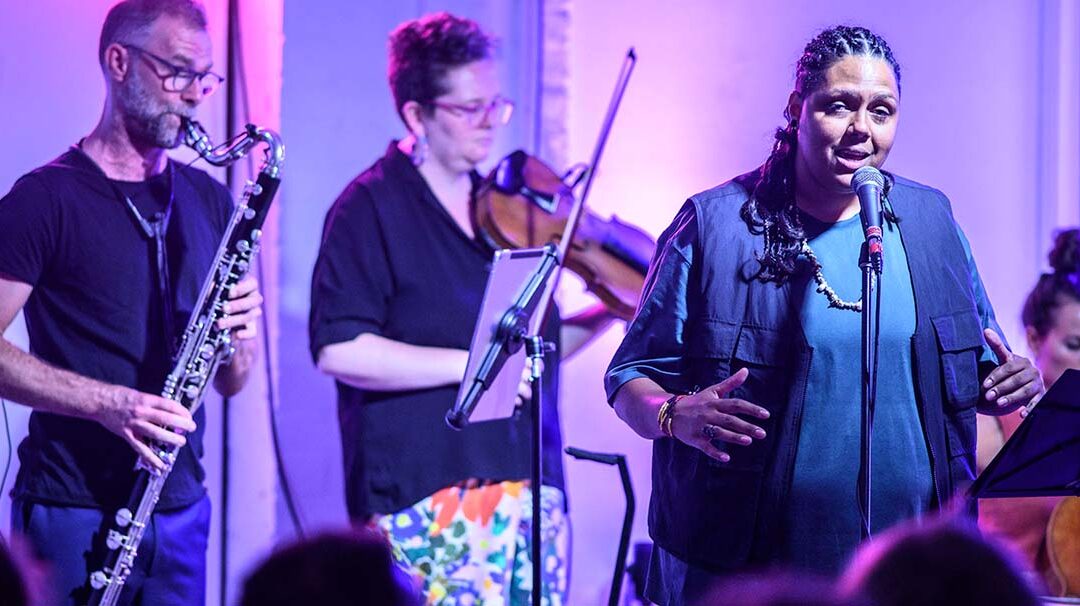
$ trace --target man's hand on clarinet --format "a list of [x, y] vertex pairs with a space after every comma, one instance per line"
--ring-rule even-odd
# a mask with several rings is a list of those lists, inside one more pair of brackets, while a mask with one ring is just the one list
[[219, 320], [217, 325], [218, 329], [234, 329], [232, 334], [233, 338], [240, 341], [254, 339], [258, 333], [258, 326], [256, 321], [262, 314], [263, 297], [258, 289], [258, 282], [255, 277], [249, 275], [240, 280], [229, 292], [229, 300], [224, 305], [225, 316]]
[[741, 399], [727, 397], [729, 393], [743, 384], [750, 373], [745, 367], [719, 383], [678, 399], [671, 414], [670, 432], [673, 437], [700, 450], [712, 458], [725, 463], [729, 462], [731, 457], [724, 449], [724, 443], [745, 446], [766, 437], [766, 432], [760, 427], [740, 418], [769, 419], [769, 412], [764, 408]]
[[107, 386], [105, 390], [96, 420], [107, 429], [125, 440], [145, 462], [155, 469], [165, 471], [165, 464], [147, 443], [154, 442], [182, 447], [186, 442], [185, 434], [195, 431], [196, 425], [190, 412], [177, 402], [121, 386]]

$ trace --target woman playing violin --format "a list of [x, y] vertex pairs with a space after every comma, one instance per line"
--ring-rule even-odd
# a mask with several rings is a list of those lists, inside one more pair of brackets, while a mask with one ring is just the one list
[[[389, 79], [394, 101], [409, 135], [390, 144], [384, 156], [349, 184], [328, 213], [313, 279], [310, 327], [311, 350], [320, 370], [336, 379], [345, 464], [348, 514], [358, 524], [374, 523], [385, 531], [400, 562], [421, 577], [429, 603], [524, 603], [528, 598], [531, 566], [528, 540], [531, 523], [528, 414], [472, 425], [457, 433], [443, 421], [465, 372], [468, 347], [479, 310], [493, 252], [473, 227], [469, 209], [480, 182], [476, 167], [488, 158], [496, 131], [511, 118], [513, 104], [501, 95], [489, 37], [472, 21], [440, 12], [400, 25], [390, 36]], [[541, 518], [545, 532], [544, 603], [565, 604], [570, 531], [565, 512], [557, 398], [559, 363], [549, 356], [543, 384], [545, 454]], [[549, 315], [544, 335], [565, 359], [612, 320], [601, 306], [560, 322], [556, 311]], [[530, 407], [528, 388], [523, 381], [519, 404]]]
[[[662, 605], [697, 604], [717, 574], [778, 563], [828, 573], [839, 570], [861, 539], [865, 514], [859, 507], [861, 352], [860, 202], [851, 189], [852, 174], [861, 167], [882, 167], [891, 149], [900, 115], [900, 68], [885, 40], [865, 28], [838, 26], [819, 33], [804, 49], [772, 153], [759, 169], [690, 198], [661, 239], [637, 315], [608, 370], [605, 387], [619, 417], [655, 446], [649, 530], [656, 543], [648, 581], [649, 598]], [[952, 218], [949, 201], [941, 192], [898, 176], [885, 175], [884, 261], [880, 337], [881, 359], [873, 433], [871, 530], [875, 532], [938, 507], [973, 479], [975, 411], [1003, 414], [1029, 402], [1042, 389], [1038, 373], [1027, 360], [1010, 353], [1003, 342], [966, 241]]]

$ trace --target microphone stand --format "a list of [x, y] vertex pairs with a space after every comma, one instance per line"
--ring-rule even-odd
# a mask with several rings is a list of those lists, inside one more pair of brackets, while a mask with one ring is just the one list
[[861, 427], [860, 466], [857, 490], [861, 522], [861, 538], [865, 540], [871, 538], [872, 452], [872, 435], [877, 394], [877, 371], [880, 319], [880, 278], [883, 268], [882, 198], [885, 180], [881, 172], [873, 166], [864, 166], [853, 172], [851, 185], [860, 202], [860, 218], [865, 234], [865, 240], [861, 248], [859, 264], [863, 274], [862, 287], [861, 331], [862, 335]]
[[867, 241], [863, 243], [860, 255], [860, 267], [863, 273], [862, 288], [862, 360], [860, 468], [858, 484], [859, 505], [861, 516], [861, 538], [865, 540], [871, 537], [872, 435], [877, 394], [877, 371], [880, 318], [880, 278], [883, 263], [881, 254], [880, 231], [878, 227], [878, 241], [875, 247]]

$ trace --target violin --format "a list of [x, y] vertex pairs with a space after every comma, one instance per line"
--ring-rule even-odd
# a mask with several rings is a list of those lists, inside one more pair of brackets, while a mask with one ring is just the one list
[[[472, 211], [473, 224], [492, 248], [530, 248], [558, 242], [567, 228], [574, 200], [571, 172], [562, 178], [541, 161], [519, 150], [502, 159], [479, 187]], [[615, 217], [606, 220], [586, 209], [581, 215], [564, 262], [565, 267], [583, 279], [588, 290], [598, 297], [614, 315], [625, 320], [632, 320], [642, 293], [645, 277], [657, 243], [646, 232]]]
[[1067, 497], [1055, 506], [1047, 526], [1046, 544], [1048, 557], [1053, 573], [1060, 585], [1060, 596], [1080, 597], [1080, 497]]

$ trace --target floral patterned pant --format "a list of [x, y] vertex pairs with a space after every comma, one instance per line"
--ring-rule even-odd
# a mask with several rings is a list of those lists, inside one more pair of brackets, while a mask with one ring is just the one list
[[[444, 489], [402, 511], [377, 518], [376, 523], [388, 536], [396, 560], [418, 579], [429, 605], [450, 606], [524, 606], [530, 603], [532, 582], [531, 541], [532, 515], [531, 491], [526, 481], [496, 483], [474, 487], [455, 486]], [[544, 486], [541, 490], [542, 563], [542, 602], [544, 606], [565, 606], [568, 586], [570, 525], [564, 510], [565, 496], [560, 489]]]

